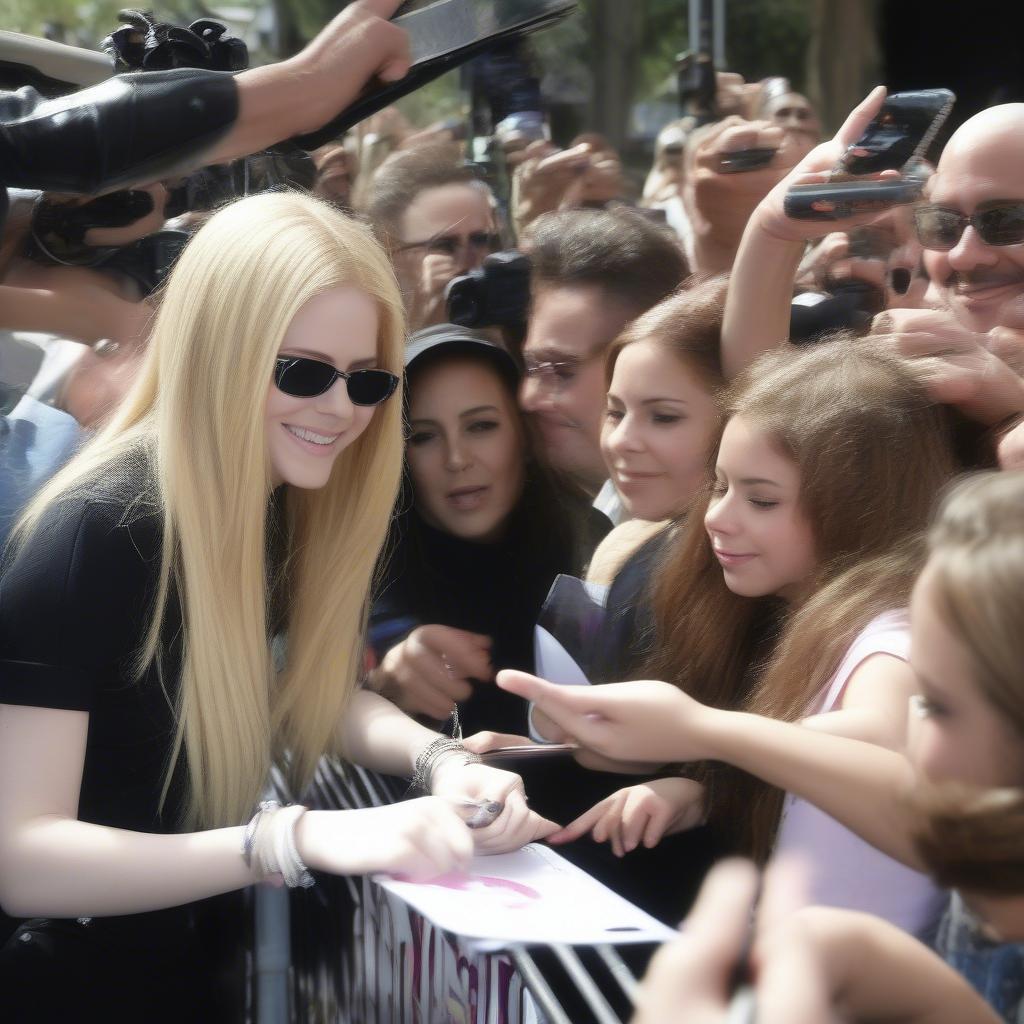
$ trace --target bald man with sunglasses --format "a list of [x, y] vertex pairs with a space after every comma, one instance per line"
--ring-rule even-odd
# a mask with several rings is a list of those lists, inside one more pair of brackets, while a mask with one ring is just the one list
[[[929, 294], [941, 308], [887, 310], [875, 318], [871, 333], [885, 337], [899, 353], [917, 361], [934, 399], [957, 407], [971, 419], [995, 429], [1024, 411], [1024, 383], [1015, 368], [1024, 349], [1024, 176], [1024, 103], [991, 107], [967, 121], [950, 139], [927, 189], [927, 198], [914, 212], [915, 229], [931, 284]], [[876, 219], [878, 213], [862, 214], [843, 220], [797, 221], [785, 216], [783, 201], [788, 189], [797, 184], [820, 183], [879, 110], [886, 94], [878, 87], [854, 110], [835, 137], [814, 150], [763, 200], [748, 222], [733, 268], [723, 327], [723, 366], [731, 377], [788, 336], [791, 298], [796, 269], [808, 241], [837, 230], [848, 230]]]

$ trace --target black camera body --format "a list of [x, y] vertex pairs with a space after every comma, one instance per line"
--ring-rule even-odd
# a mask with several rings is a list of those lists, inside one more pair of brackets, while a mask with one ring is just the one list
[[495, 326], [523, 330], [527, 322], [530, 302], [530, 266], [528, 257], [521, 252], [511, 250], [492, 254], [486, 258], [481, 267], [451, 281], [446, 293], [449, 322], [470, 328]]

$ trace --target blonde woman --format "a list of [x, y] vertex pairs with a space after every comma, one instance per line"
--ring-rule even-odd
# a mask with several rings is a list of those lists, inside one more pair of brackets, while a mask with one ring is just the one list
[[[195, 940], [197, 901], [262, 880], [308, 884], [307, 867], [342, 874], [389, 870], [430, 877], [464, 865], [474, 849], [508, 850], [554, 829], [526, 808], [518, 777], [468, 762], [464, 750], [419, 726], [377, 695], [357, 689], [367, 591], [394, 504], [402, 463], [399, 386], [404, 328], [398, 289], [386, 258], [367, 231], [314, 199], [281, 194], [245, 199], [219, 212], [191, 241], [167, 284], [140, 379], [108, 426], [35, 500], [18, 528], [0, 580], [0, 901], [7, 913], [25, 919], [0, 954], [0, 1000], [23, 1000], [37, 1020], [104, 1012], [114, 1019], [195, 1021], [211, 1017], [207, 977]], [[254, 813], [272, 759], [285, 753], [298, 790], [326, 751], [392, 774], [414, 775], [435, 796], [378, 809], [332, 812], [273, 807]]]

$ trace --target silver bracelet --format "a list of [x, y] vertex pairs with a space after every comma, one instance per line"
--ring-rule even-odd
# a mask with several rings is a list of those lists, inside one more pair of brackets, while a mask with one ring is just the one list
[[277, 855], [277, 862], [286, 886], [290, 888], [310, 888], [316, 881], [300, 857], [295, 843], [294, 834], [297, 822], [306, 813], [307, 807], [300, 805], [291, 805], [279, 810], [275, 817], [275, 851]]
[[315, 880], [302, 861], [294, 841], [295, 826], [307, 809], [301, 805], [281, 806], [276, 800], [262, 801], [257, 812], [246, 827], [241, 852], [247, 866], [256, 874], [257, 880], [275, 885], [285, 884], [290, 888], [312, 886]]
[[481, 762], [481, 757], [467, 750], [461, 741], [444, 736], [439, 736], [424, 748], [415, 761], [413, 774], [409, 788], [415, 788], [427, 793], [431, 792], [433, 771], [440, 760], [449, 753], [459, 753], [463, 755], [467, 764]]
[[276, 809], [280, 806], [278, 802], [273, 800], [268, 800], [260, 803], [256, 812], [247, 825], [244, 833], [241, 852], [245, 863], [248, 868], [253, 869], [253, 855], [257, 830], [263, 815]]

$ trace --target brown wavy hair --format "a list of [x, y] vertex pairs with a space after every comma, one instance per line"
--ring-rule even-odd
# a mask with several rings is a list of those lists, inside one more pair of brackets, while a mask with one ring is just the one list
[[650, 342], [670, 352], [692, 372], [707, 390], [718, 393], [725, 387], [720, 355], [722, 326], [728, 281], [724, 275], [701, 279], [691, 278], [676, 292], [630, 323], [610, 345], [606, 356], [605, 367], [606, 384], [610, 387], [617, 359], [625, 346], [642, 341]]
[[[967, 652], [975, 686], [1004, 719], [1020, 743], [1024, 744], [1024, 513], [1024, 471], [976, 474], [958, 483], [946, 497], [929, 537], [929, 594], [942, 621]], [[1000, 894], [1024, 894], [1024, 778], [1011, 787], [987, 791], [960, 786], [928, 787], [913, 800], [921, 816], [916, 845], [930, 872], [944, 886]]]
[[[799, 504], [811, 526], [818, 561], [809, 599], [790, 609], [778, 597], [746, 598], [729, 592], [706, 535], [703, 520], [710, 498], [710, 486], [696, 505], [655, 582], [653, 602], [657, 643], [645, 675], [669, 680], [706, 704], [796, 721], [806, 715], [856, 637], [877, 614], [907, 606], [913, 583], [924, 562], [924, 536], [935, 498], [956, 470], [947, 411], [934, 405], [908, 365], [875, 341], [845, 335], [803, 351], [784, 348], [765, 354], [738, 379], [723, 398], [724, 421], [737, 415], [766, 434], [781, 454], [795, 463], [800, 471]], [[762, 861], [770, 854], [781, 811], [782, 792], [737, 770], [717, 765], [697, 769], [711, 785], [710, 817], [740, 850]]]

